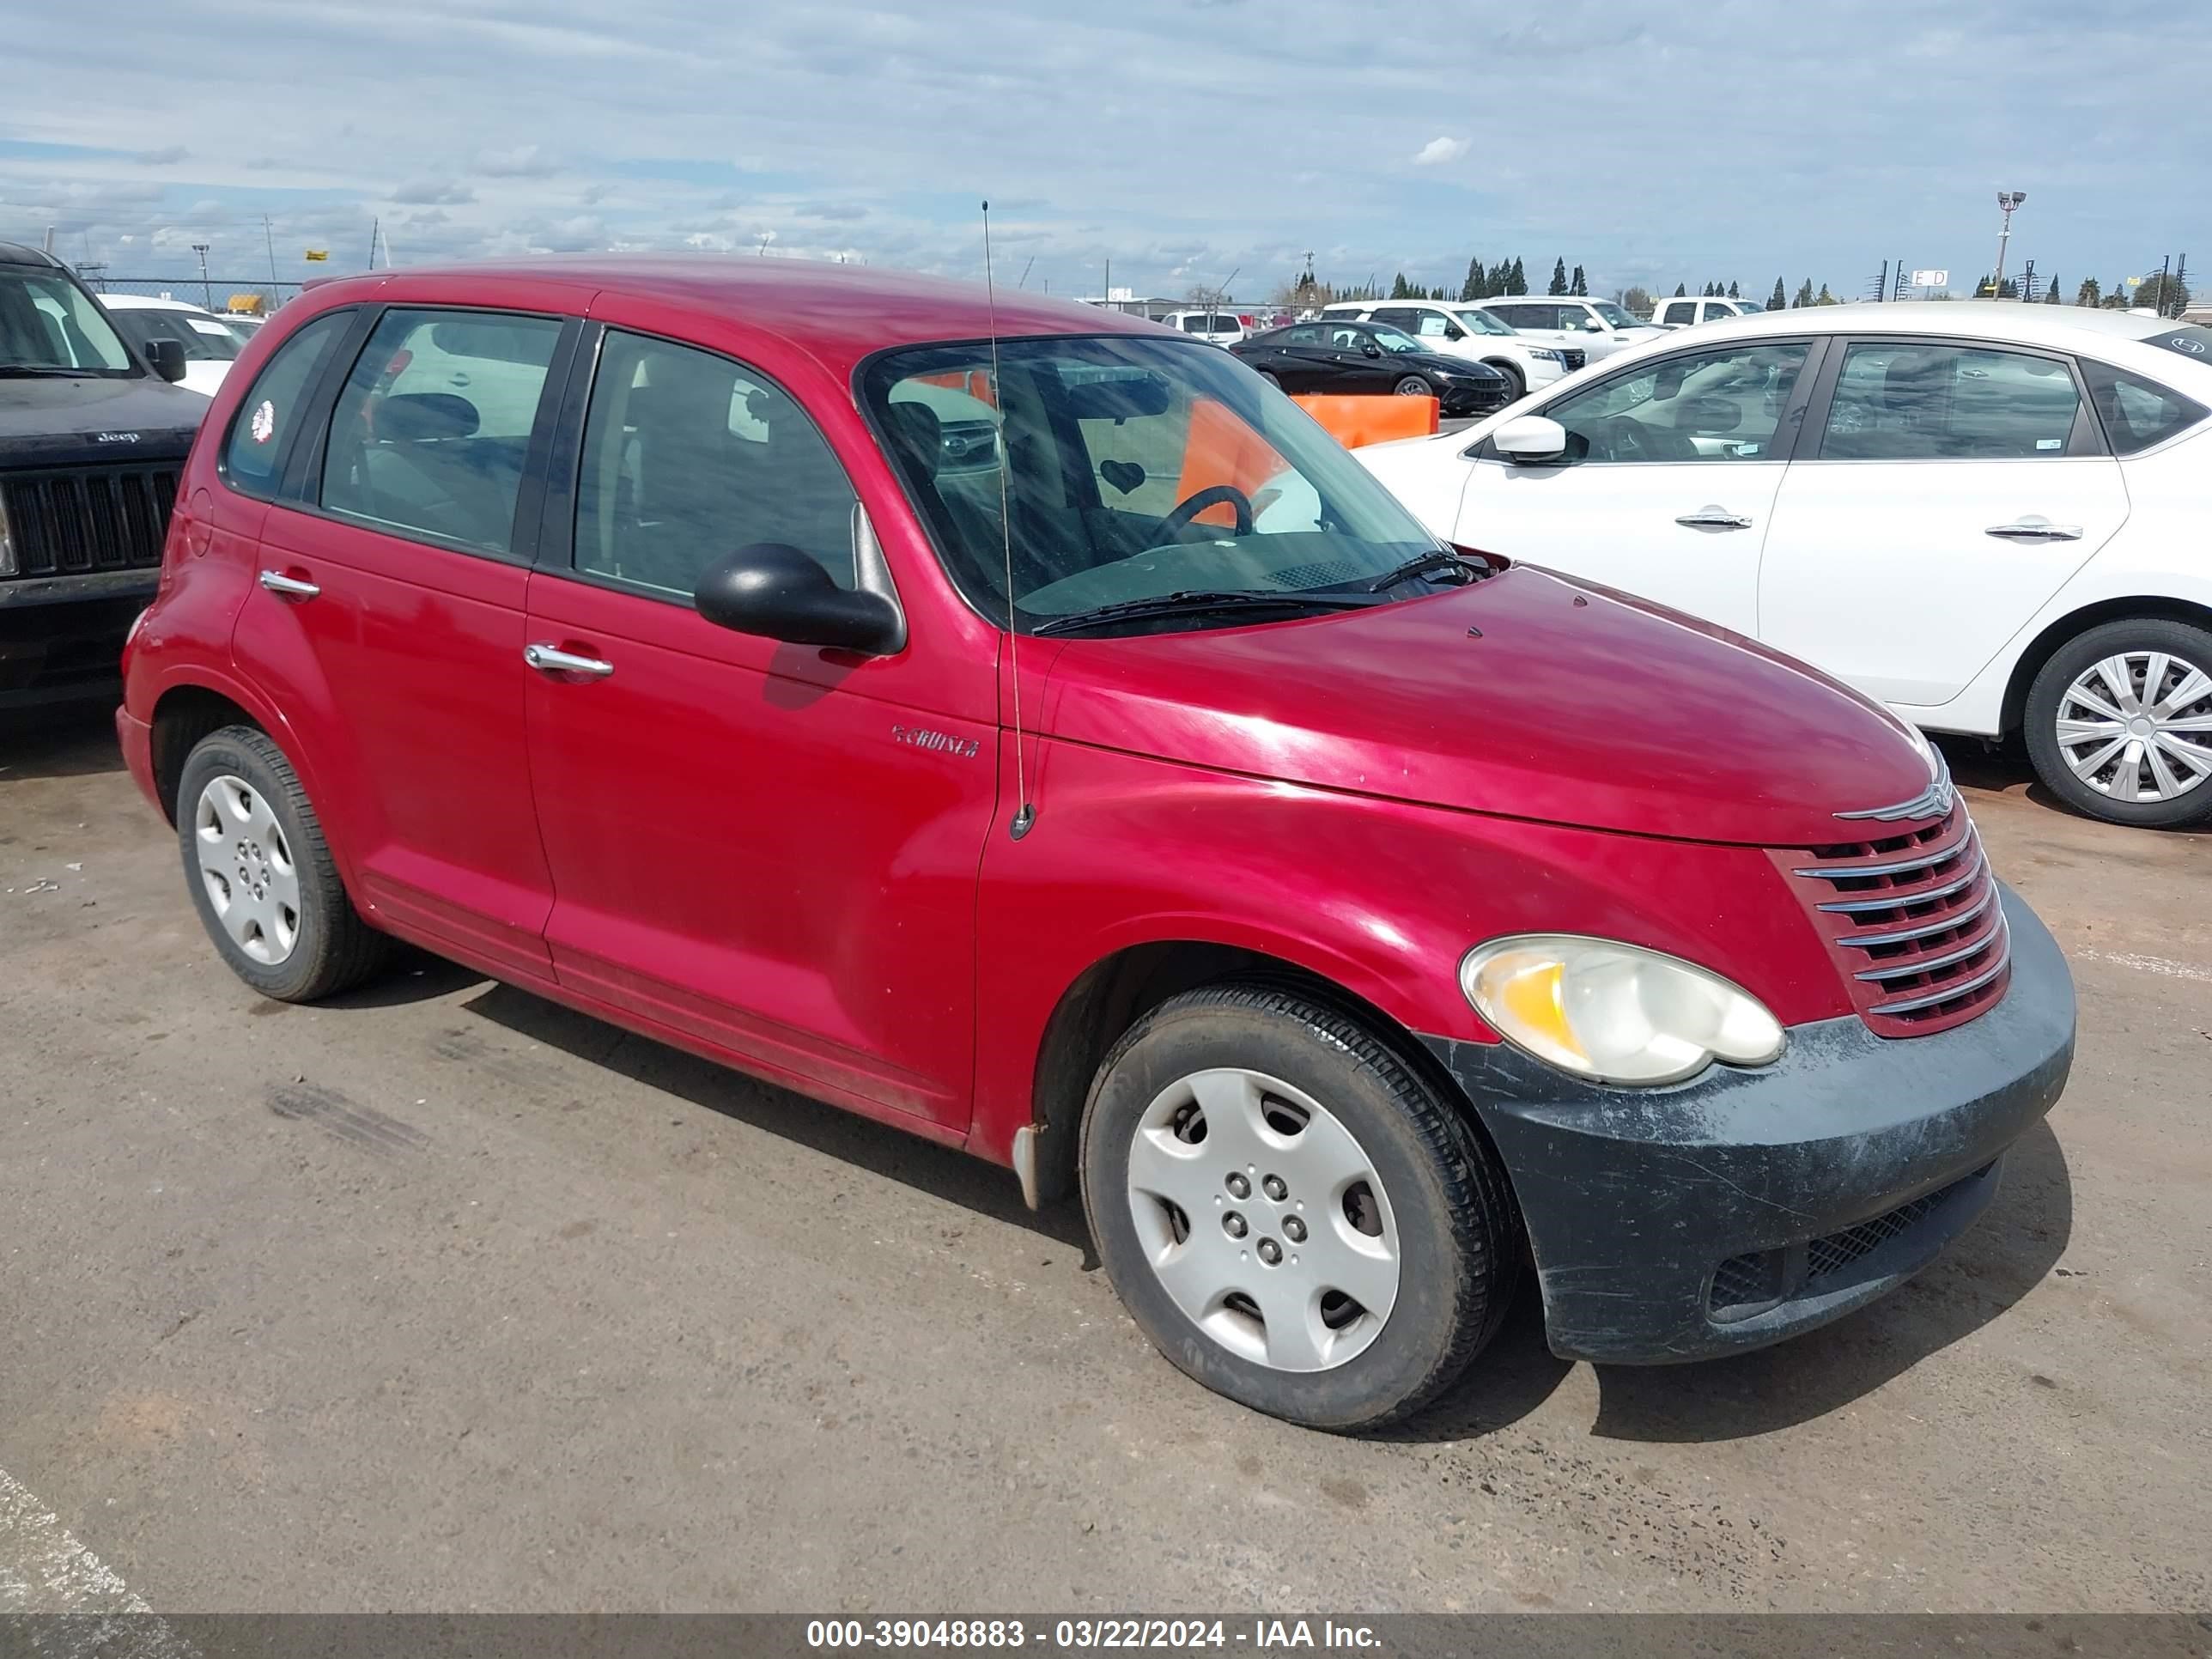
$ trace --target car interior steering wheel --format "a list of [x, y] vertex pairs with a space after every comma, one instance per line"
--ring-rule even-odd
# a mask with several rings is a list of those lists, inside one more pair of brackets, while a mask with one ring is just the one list
[[1226, 483], [1209, 486], [1196, 491], [1174, 507], [1161, 522], [1160, 533], [1164, 541], [1181, 540], [1199, 514], [1215, 505], [1228, 504], [1235, 513], [1234, 534], [1246, 537], [1254, 532], [1253, 503], [1244, 492]]

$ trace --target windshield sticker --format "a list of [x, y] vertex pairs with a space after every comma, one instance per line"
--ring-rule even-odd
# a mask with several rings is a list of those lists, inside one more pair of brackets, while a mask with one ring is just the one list
[[276, 413], [272, 401], [264, 400], [254, 410], [250, 422], [250, 433], [256, 444], [265, 444], [273, 437], [276, 426]]

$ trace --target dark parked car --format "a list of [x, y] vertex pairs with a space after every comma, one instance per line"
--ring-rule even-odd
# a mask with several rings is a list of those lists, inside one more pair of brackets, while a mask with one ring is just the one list
[[1390, 326], [1335, 319], [1326, 319], [1269, 331], [1231, 346], [1231, 352], [1289, 393], [1389, 393], [1435, 396], [1447, 416], [1488, 414], [1512, 400], [1515, 388], [1508, 378], [1484, 363], [1425, 349], [1418, 339]]
[[65, 266], [41, 251], [0, 241], [0, 708], [112, 690], [125, 631], [154, 592], [177, 480], [207, 400], [172, 384], [185, 372], [182, 348], [168, 340], [140, 356], [123, 341], [98, 303]]

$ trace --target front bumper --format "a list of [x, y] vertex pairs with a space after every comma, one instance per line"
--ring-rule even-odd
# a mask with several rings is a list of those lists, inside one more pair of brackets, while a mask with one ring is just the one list
[[1674, 1089], [1634, 1091], [1583, 1082], [1503, 1045], [1426, 1039], [1461, 1086], [1501, 1153], [1524, 1215], [1542, 1288], [1550, 1346], [1565, 1358], [1665, 1364], [1764, 1346], [1832, 1320], [1881, 1296], [1929, 1264], [1995, 1197], [2002, 1153], [2053, 1105], [2069, 1075], [2075, 1034], [2071, 976], [2058, 947], [2027, 905], [2007, 888], [2001, 896], [2013, 937], [2012, 981], [2003, 999], [1977, 1019], [1942, 1033], [1903, 1040], [1876, 1037], [1856, 1015], [1794, 1027], [1782, 1059], [1754, 1072], [1719, 1066]]

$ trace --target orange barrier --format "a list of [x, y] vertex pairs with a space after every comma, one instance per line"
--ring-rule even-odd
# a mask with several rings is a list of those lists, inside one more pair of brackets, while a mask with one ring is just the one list
[[[1250, 426], [1214, 398], [1200, 398], [1192, 402], [1182, 467], [1176, 498], [1183, 501], [1204, 489], [1221, 485], [1232, 487], [1249, 500], [1255, 499], [1267, 483], [1287, 468], [1288, 463]], [[1224, 524], [1234, 522], [1235, 510], [1228, 502], [1219, 502], [1196, 514], [1195, 522]]]
[[1395, 395], [1349, 395], [1303, 394], [1292, 398], [1346, 448], [1400, 439], [1433, 434], [1439, 430], [1439, 403], [1436, 398]]

